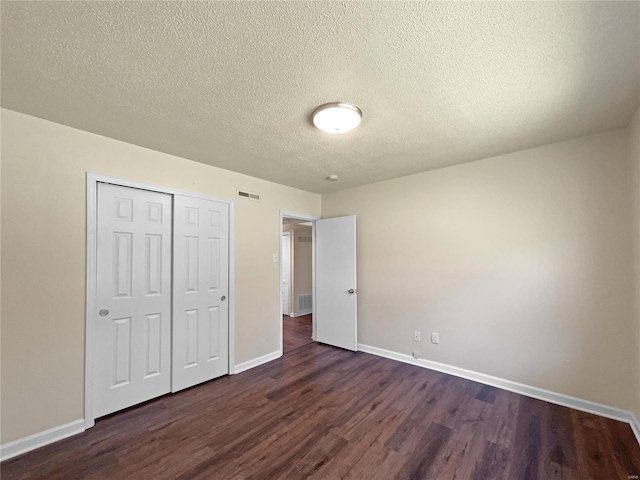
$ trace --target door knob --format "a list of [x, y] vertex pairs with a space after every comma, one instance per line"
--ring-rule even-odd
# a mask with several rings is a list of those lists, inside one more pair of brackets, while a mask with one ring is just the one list
[[349, 288], [348, 293], [351, 295], [358, 292], [357, 291], [356, 289], [350, 289]]
[[99, 309], [99, 315], [105, 317], [103, 316], [107, 316], [109, 314], [109, 310], [105, 309], [101, 309], [100, 311]]
[[223, 301], [225, 301], [226, 300], [226, 296], [223, 295], [220, 300]]

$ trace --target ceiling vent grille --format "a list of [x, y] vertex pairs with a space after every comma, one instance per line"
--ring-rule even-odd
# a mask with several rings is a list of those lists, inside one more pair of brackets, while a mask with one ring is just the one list
[[260, 200], [260, 195], [253, 193], [248, 192], [237, 189], [237, 197], [246, 198], [252, 201], [256, 201], [259, 202]]

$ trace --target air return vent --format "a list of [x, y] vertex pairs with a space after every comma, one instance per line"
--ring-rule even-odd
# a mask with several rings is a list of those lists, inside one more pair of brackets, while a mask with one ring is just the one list
[[260, 201], [260, 195], [253, 193], [248, 192], [237, 189], [237, 196], [242, 198], [246, 198], [253, 201]]
[[302, 314], [311, 313], [312, 309], [312, 294], [311, 293], [307, 294], [297, 295], [297, 302], [298, 306], [297, 310], [297, 314]]

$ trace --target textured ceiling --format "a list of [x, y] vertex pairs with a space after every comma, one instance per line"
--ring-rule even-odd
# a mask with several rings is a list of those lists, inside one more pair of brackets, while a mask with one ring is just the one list
[[[1, 2], [2, 107], [11, 109], [142, 146], [314, 192], [328, 192], [627, 126], [638, 104], [640, 92], [640, 2], [440, 2], [436, 3], [366, 2]], [[341, 136], [324, 134], [313, 127], [309, 116], [316, 107], [331, 100], [358, 104], [364, 115], [360, 128]], [[329, 174], [340, 175], [337, 183], [323, 180]]]

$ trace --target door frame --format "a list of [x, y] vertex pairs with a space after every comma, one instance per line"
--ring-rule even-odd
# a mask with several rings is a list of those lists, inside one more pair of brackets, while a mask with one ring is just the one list
[[[289, 271], [290, 269], [289, 275], [288, 300], [289, 312], [282, 311], [283, 315], [291, 315], [292, 309], [292, 303], [291, 305], [293, 294], [292, 296], [293, 290], [292, 277], [291, 273], [292, 267], [291, 256], [292, 258], [292, 247], [291, 243], [293, 238], [290, 232], [283, 232], [281, 235], [280, 258], [280, 266], [283, 262], [283, 248], [284, 242], [282, 241], [282, 237], [289, 237]], [[282, 267], [280, 270], [281, 286], [282, 286]], [[282, 293], [281, 294], [281, 302], [282, 300]], [[282, 292], [282, 287], [280, 291]]]
[[315, 221], [321, 217], [280, 210], [279, 219], [279, 229], [280, 233], [279, 238], [279, 281], [278, 285], [279, 311], [280, 314], [278, 322], [279, 326], [280, 346], [279, 356], [284, 355], [284, 346], [283, 329], [284, 327], [281, 294], [282, 276], [282, 262], [281, 255], [282, 249], [283, 221], [284, 217], [297, 219], [312, 223], [312, 340], [316, 342], [316, 318], [313, 314], [316, 310], [316, 293], [315, 270], [316, 255], [315, 236]]
[[93, 326], [97, 317], [97, 205], [97, 183], [106, 183], [125, 187], [134, 188], [172, 195], [173, 206], [173, 196], [180, 195], [225, 203], [229, 205], [229, 343], [228, 347], [229, 355], [229, 375], [235, 374], [235, 282], [234, 201], [229, 199], [210, 196], [173, 188], [115, 177], [87, 172], [86, 177], [87, 186], [86, 195], [86, 299], [85, 324], [85, 376], [84, 429], [89, 428], [95, 425], [95, 420], [93, 400], [93, 376], [94, 354], [93, 350], [94, 332]]

